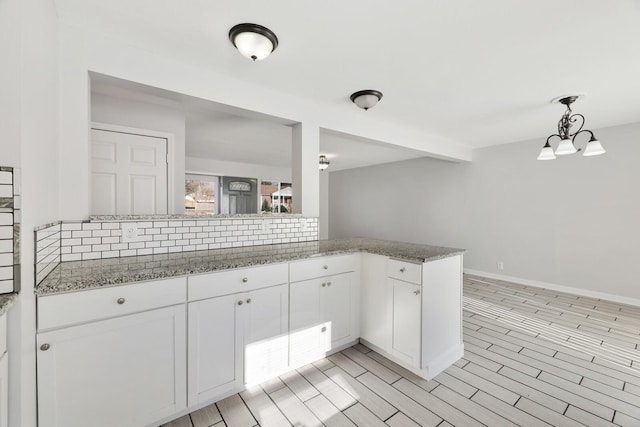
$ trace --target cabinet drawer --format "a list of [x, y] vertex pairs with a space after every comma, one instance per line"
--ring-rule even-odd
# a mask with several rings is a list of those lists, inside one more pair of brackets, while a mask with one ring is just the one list
[[331, 256], [314, 258], [290, 263], [290, 282], [296, 282], [331, 275], [345, 273], [357, 270], [357, 254], [350, 254], [348, 255]]
[[190, 276], [188, 280], [188, 300], [193, 301], [225, 295], [253, 290], [286, 283], [288, 282], [288, 265], [284, 263], [247, 268], [233, 269], [194, 276]]
[[423, 265], [400, 260], [390, 259], [387, 262], [387, 276], [393, 278], [404, 281], [420, 285], [422, 282], [421, 266]]
[[186, 302], [186, 277], [145, 282], [99, 289], [94, 289], [50, 296], [39, 297], [37, 301], [38, 323], [38, 330], [55, 328], [72, 324], [89, 322], [105, 318], [114, 317], [171, 305], [182, 303]]

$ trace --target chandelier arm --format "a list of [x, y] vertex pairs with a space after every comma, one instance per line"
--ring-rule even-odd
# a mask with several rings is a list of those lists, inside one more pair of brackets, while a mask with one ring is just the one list
[[[569, 125], [567, 129], [567, 134], [570, 138], [576, 135], [581, 132], [585, 124], [585, 117], [581, 114], [577, 113], [572, 115], [568, 118], [569, 124]], [[575, 123], [579, 120], [577, 119], [581, 120], [581, 122], [579, 127], [575, 132], [571, 133], [569, 132], [569, 128]]]
[[546, 141], [546, 144], [549, 144], [549, 142], [553, 137], [557, 137], [561, 139], [562, 139], [561, 135], [559, 134], [553, 134], [549, 136]]

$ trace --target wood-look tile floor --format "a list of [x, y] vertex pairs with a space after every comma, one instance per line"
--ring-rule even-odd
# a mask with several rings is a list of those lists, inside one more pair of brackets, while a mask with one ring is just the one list
[[178, 419], [165, 426], [178, 427], [329, 426], [503, 426], [507, 425], [534, 426], [640, 426], [640, 308], [631, 306], [472, 276], [464, 276], [464, 327], [465, 357], [431, 381], [423, 380], [360, 344]]

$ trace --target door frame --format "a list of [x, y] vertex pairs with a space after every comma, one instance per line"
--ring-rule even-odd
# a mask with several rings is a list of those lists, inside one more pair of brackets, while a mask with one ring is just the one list
[[171, 133], [118, 125], [92, 121], [90, 124], [90, 129], [109, 131], [149, 137], [161, 138], [167, 140], [167, 214], [174, 214], [183, 212], [175, 212], [175, 193], [174, 189], [175, 183], [175, 169], [174, 165], [175, 153], [175, 135]]

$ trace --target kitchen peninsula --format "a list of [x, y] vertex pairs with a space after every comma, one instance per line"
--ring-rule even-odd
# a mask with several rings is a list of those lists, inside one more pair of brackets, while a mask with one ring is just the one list
[[209, 404], [243, 389], [362, 341], [375, 350], [428, 380], [463, 356], [461, 319], [462, 311], [462, 250], [425, 245], [357, 238], [262, 245], [234, 248], [65, 262], [59, 263], [35, 289], [38, 300], [38, 405], [42, 427], [86, 425], [87, 418], [108, 425], [156, 425]]

